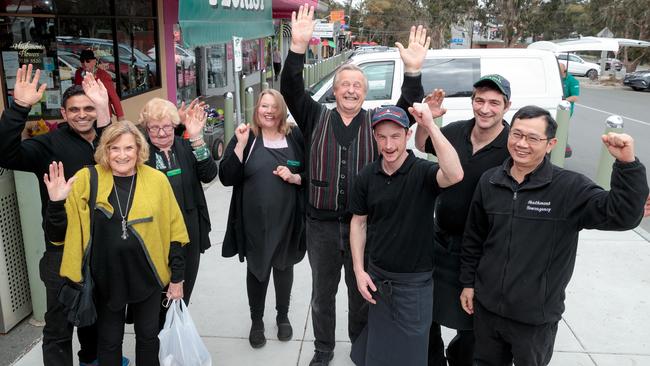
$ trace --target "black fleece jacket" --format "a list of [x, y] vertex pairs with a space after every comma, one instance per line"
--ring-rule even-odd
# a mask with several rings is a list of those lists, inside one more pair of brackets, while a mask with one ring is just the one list
[[579, 231], [583, 229], [628, 230], [637, 226], [641, 221], [648, 190], [645, 168], [638, 160], [628, 163], [614, 162], [611, 180], [611, 191], [606, 191], [583, 175], [552, 165], [548, 158], [519, 185], [508, 173], [513, 162], [510, 157], [500, 166], [486, 171], [480, 180], [471, 203], [462, 246], [460, 280], [464, 288], [475, 288], [475, 299], [488, 310], [504, 317], [528, 324], [538, 325], [559, 320], [564, 310], [565, 291], [574, 270]]

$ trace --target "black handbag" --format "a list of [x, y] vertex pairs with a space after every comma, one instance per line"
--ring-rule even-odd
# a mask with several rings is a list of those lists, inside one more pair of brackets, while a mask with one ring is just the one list
[[97, 318], [97, 314], [94, 299], [94, 282], [92, 278], [90, 267], [90, 257], [93, 235], [93, 223], [97, 189], [97, 172], [94, 166], [89, 166], [90, 176], [90, 195], [89, 199], [90, 217], [90, 235], [89, 244], [85, 250], [82, 265], [82, 283], [77, 283], [67, 279], [60, 290], [57, 298], [64, 306], [68, 321], [77, 327], [85, 327], [94, 324]]

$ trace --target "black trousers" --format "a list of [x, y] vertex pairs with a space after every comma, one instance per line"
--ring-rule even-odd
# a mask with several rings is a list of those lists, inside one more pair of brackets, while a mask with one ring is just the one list
[[[445, 358], [444, 345], [441, 334], [441, 326], [433, 322], [430, 329], [428, 366], [459, 366], [472, 366], [475, 339], [473, 330], [456, 330], [456, 336], [450, 342], [447, 348], [447, 353]], [[434, 298], [435, 296], [435, 287], [434, 289]]]
[[[40, 261], [39, 266], [40, 277], [46, 287], [46, 302], [45, 325], [43, 329], [43, 365], [48, 366], [72, 366], [73, 362], [72, 355], [72, 345], [73, 325], [68, 322], [64, 307], [57, 299], [59, 291], [64, 283], [64, 279], [59, 274], [62, 259], [63, 251], [46, 251]], [[92, 363], [97, 357], [97, 330], [95, 325], [76, 329], [81, 348], [78, 354], [79, 362]]]
[[474, 354], [474, 366], [510, 366], [514, 362], [518, 366], [541, 366], [548, 365], [552, 357], [555, 338], [557, 332], [558, 322], [535, 325], [526, 324], [502, 317], [485, 309], [478, 301], [474, 301], [474, 331], [476, 339]]
[[362, 297], [357, 288], [351, 257], [349, 239], [350, 224], [346, 222], [334, 221], [321, 221], [307, 217], [307, 252], [312, 273], [311, 315], [315, 339], [315, 350], [323, 352], [333, 352], [335, 345], [336, 310], [335, 304], [342, 267], [345, 271], [345, 279], [348, 297], [348, 331], [349, 339], [353, 342], [358, 338], [368, 321], [368, 304]]
[[[133, 317], [136, 340], [136, 366], [159, 366], [159, 361], [158, 357], [159, 345], [158, 337], [159, 329], [160, 300], [161, 296], [160, 291], [156, 289], [148, 298], [141, 302], [128, 304]], [[114, 312], [103, 302], [97, 302], [98, 317], [97, 326], [99, 335], [98, 348], [99, 364], [103, 366], [121, 366], [126, 307]]]
[[[282, 316], [286, 317], [288, 313], [290, 300], [290, 295], [293, 282], [293, 266], [289, 266], [284, 270], [280, 270], [272, 268], [273, 279], [276, 297], [276, 309], [278, 316]], [[255, 322], [262, 321], [265, 308], [265, 302], [270, 276], [264, 281], [260, 281], [249, 271], [247, 271], [247, 291], [251, 315], [251, 319]]]

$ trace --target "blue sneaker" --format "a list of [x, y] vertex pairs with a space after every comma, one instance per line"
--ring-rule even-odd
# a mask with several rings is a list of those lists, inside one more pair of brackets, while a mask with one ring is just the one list
[[[79, 366], [99, 366], [98, 360], [94, 360], [92, 363], [87, 363], [81, 362], [80, 361]], [[127, 358], [123, 356], [122, 359], [122, 366], [127, 366], [130, 364], [130, 360]]]

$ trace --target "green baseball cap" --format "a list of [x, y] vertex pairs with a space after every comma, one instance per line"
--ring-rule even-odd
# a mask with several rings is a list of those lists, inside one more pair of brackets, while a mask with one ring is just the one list
[[489, 85], [496, 87], [503, 95], [505, 95], [507, 100], [510, 100], [511, 95], [511, 91], [510, 82], [504, 77], [498, 74], [490, 74], [481, 77], [480, 79], [473, 84], [474, 87], [478, 87], [482, 86]]

